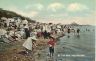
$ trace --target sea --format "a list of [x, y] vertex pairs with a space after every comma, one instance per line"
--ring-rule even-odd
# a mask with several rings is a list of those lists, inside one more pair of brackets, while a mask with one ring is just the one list
[[95, 61], [95, 32], [96, 26], [74, 26], [74, 30], [75, 29], [79, 28], [80, 29], [80, 33], [78, 36], [75, 32], [75, 34], [73, 33], [67, 34], [66, 32], [65, 36], [61, 37], [57, 43], [57, 45], [55, 47], [55, 60], [58, 61]]

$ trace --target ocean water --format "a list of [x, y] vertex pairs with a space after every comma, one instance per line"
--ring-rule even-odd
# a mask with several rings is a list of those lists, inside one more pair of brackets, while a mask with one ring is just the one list
[[[56, 56], [55, 60], [60, 61], [95, 61], [95, 26], [78, 26], [80, 27], [75, 27], [75, 29], [78, 28], [80, 29], [80, 34], [78, 37], [76, 33], [74, 36], [74, 33], [69, 34], [70, 37], [68, 39], [68, 35], [67, 37], [68, 34], [66, 34], [66, 36], [65, 36], [61, 38], [60, 39], [55, 47], [55, 54], [56, 52], [55, 58]], [[86, 29], [89, 29], [87, 32]]]

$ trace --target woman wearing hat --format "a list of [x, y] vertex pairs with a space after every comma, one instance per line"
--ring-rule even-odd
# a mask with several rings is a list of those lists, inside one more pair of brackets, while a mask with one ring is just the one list
[[23, 46], [26, 50], [27, 54], [30, 54], [33, 50], [34, 47], [32, 47], [37, 45], [35, 44], [36, 40], [37, 40], [35, 36], [32, 37], [28, 37], [27, 39], [23, 44]]

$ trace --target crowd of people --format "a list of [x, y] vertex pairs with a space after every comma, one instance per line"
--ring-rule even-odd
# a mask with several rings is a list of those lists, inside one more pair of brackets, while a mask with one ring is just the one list
[[[1, 37], [4, 41], [5, 42], [9, 43], [17, 41], [22, 41], [20, 40], [25, 39], [25, 41], [22, 46], [25, 47], [25, 48], [27, 52], [27, 53], [31, 53], [29, 52], [33, 50], [31, 49], [35, 49], [32, 47], [37, 45], [35, 43], [37, 39], [41, 38], [45, 39], [49, 39], [48, 45], [49, 45], [50, 56], [53, 56], [54, 50], [54, 46], [56, 42], [55, 38], [51, 36], [54, 35], [59, 35], [57, 36], [64, 35], [66, 33], [70, 34], [70, 32], [76, 33], [75, 32], [77, 31], [75, 29], [73, 29], [69, 26], [64, 25], [60, 24], [45, 23], [38, 23], [40, 22], [32, 23], [28, 22], [25, 18], [25, 20], [11, 19], [2, 20], [1, 18], [0, 23], [0, 39]], [[79, 35], [80, 30], [78, 28], [77, 30], [78, 35]]]

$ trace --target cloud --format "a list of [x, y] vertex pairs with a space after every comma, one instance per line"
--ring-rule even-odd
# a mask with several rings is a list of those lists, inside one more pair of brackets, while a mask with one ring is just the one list
[[57, 18], [68, 17], [70, 15], [67, 13], [61, 13], [57, 14], [51, 14], [50, 17], [51, 17], [54, 18], [52, 17]]
[[54, 12], [55, 12], [59, 9], [65, 8], [63, 7], [65, 6], [61, 3], [53, 3], [48, 6], [48, 10], [50, 10], [50, 9]]
[[94, 10], [95, 11], [91, 11], [91, 14], [94, 16], [96, 16], [96, 11]]
[[21, 15], [28, 17], [34, 17], [38, 15], [40, 13], [37, 11], [33, 11], [25, 12], [21, 10], [14, 6], [10, 7], [6, 10], [8, 10], [13, 11]]
[[39, 3], [39, 4], [34, 5], [36, 6], [38, 10], [41, 10], [45, 7], [43, 5]]
[[88, 9], [88, 7], [82, 4], [77, 3], [73, 3], [69, 5], [67, 9], [68, 11], [73, 12], [80, 11]]
[[25, 7], [25, 9], [33, 9], [34, 11], [34, 9], [38, 10], [42, 10], [44, 7], [44, 5], [40, 3], [36, 3], [38, 4], [30, 4]]
[[30, 11], [28, 15], [31, 17], [34, 17], [38, 15], [38, 12], [36, 11], [31, 11], [31, 13]]

